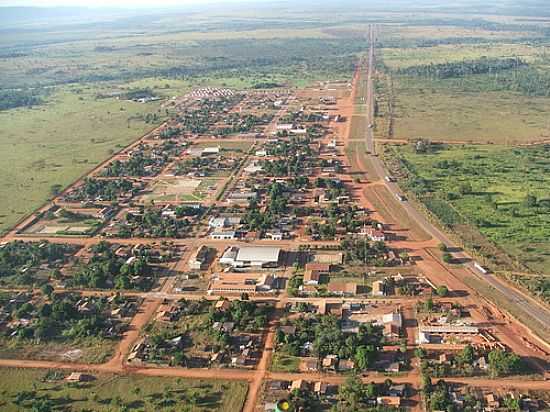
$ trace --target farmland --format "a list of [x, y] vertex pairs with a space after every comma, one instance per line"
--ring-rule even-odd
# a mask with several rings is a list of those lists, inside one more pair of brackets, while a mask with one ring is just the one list
[[190, 411], [199, 411], [216, 410], [224, 412], [238, 410], [242, 407], [247, 390], [246, 385], [240, 382], [233, 382], [146, 377], [134, 375], [126, 376], [104, 374], [94, 375], [95, 379], [88, 382], [70, 382], [63, 380], [70, 374], [65, 371], [6, 368], [1, 369], [4, 378], [0, 381], [0, 391], [2, 395], [0, 406], [4, 412], [20, 411], [22, 407], [31, 407], [36, 404], [54, 405], [62, 402], [74, 411], [94, 410], [98, 412], [127, 409], [138, 409], [144, 411], [172, 411], [177, 404], [186, 404]]

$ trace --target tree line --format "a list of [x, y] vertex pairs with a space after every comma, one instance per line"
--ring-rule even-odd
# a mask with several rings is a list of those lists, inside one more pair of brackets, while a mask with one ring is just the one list
[[427, 64], [398, 69], [397, 73], [403, 75], [443, 79], [462, 77], [470, 75], [474, 75], [496, 73], [507, 70], [516, 69], [527, 66], [527, 63], [518, 58], [493, 58], [481, 57], [483, 58], [472, 60], [465, 60], [458, 62], [450, 62], [438, 64]]
[[30, 107], [39, 105], [43, 103], [43, 99], [39, 96], [37, 92], [32, 90], [28, 91], [24, 90], [0, 90], [0, 111], [5, 110], [21, 107]]

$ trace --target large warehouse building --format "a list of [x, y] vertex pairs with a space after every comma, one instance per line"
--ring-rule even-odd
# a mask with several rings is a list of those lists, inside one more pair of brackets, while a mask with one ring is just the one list
[[274, 247], [266, 247], [246, 246], [240, 247], [236, 246], [232, 246], [225, 250], [220, 260], [220, 264], [225, 264], [234, 267], [277, 267], [279, 264], [281, 256], [281, 249]]

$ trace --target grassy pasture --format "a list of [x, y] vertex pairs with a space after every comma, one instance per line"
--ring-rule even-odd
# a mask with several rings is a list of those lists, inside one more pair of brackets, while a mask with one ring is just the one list
[[[418, 154], [409, 146], [399, 146], [393, 150], [404, 162], [411, 178], [404, 182], [405, 186], [416, 193], [437, 216], [447, 225], [455, 228], [458, 234], [469, 238], [468, 232], [461, 229], [467, 226], [474, 226], [492, 243], [506, 251], [530, 270], [548, 275], [550, 259], [550, 191], [550, 146], [546, 145], [526, 148], [508, 148], [500, 146], [479, 145], [475, 146], [443, 146], [432, 154]], [[472, 188], [471, 193], [460, 194], [460, 186], [469, 183]], [[535, 196], [537, 205], [527, 205], [527, 194]], [[471, 247], [478, 248], [481, 242], [473, 237]], [[448, 169], [442, 165], [448, 161]]]
[[534, 61], [542, 52], [544, 49], [526, 44], [517, 44], [483, 43], [481, 44], [465, 44], [439, 45], [431, 47], [389, 48], [380, 49], [379, 53], [381, 54], [384, 64], [391, 69], [397, 69], [426, 64], [440, 64], [452, 62], [459, 62], [463, 60], [475, 60], [483, 57], [492, 58], [505, 58], [509, 57], [513, 58], [518, 57], [528, 62]]
[[284, 372], [293, 373], [298, 372], [300, 363], [300, 357], [292, 356], [276, 352], [273, 357], [270, 369], [273, 372]]
[[[49, 400], [54, 404], [66, 405], [73, 411], [89, 411], [104, 412], [116, 410], [138, 410], [147, 412], [184, 410], [196, 412], [213, 410], [224, 412], [241, 410], [247, 391], [247, 384], [242, 382], [211, 381], [195, 379], [191, 380], [178, 378], [150, 377], [134, 375], [122, 375], [94, 374], [96, 380], [80, 383], [69, 383], [62, 380], [45, 380], [46, 374], [52, 375], [54, 371], [34, 369], [1, 368], [3, 378], [0, 382], [0, 410], [7, 412], [21, 411], [21, 406], [14, 403], [16, 394], [23, 392], [35, 392], [32, 398]], [[21, 405], [30, 405], [32, 401], [24, 401]], [[58, 370], [59, 374], [67, 374]]]
[[155, 126], [143, 122], [142, 116], [157, 111], [158, 103], [143, 104], [111, 99], [95, 100], [95, 87], [83, 87], [78, 94], [75, 87], [70, 87], [53, 94], [46, 105], [30, 109], [24, 108], [0, 112], [0, 168], [3, 178], [3, 183], [0, 187], [0, 232], [6, 230], [18, 220], [38, 207], [49, 197], [51, 186], [55, 184], [67, 185], [108, 157], [113, 150], [117, 151]]
[[[491, 30], [479, 27], [463, 27], [449, 23], [445, 25], [436, 24], [432, 25], [423, 25], [417, 24], [409, 25], [405, 24], [398, 24], [382, 26], [380, 36], [383, 40], [393, 40], [410, 41], [440, 39], [470, 38], [481, 39], [490, 41], [532, 36], [532, 32], [526, 31], [500, 30]], [[437, 17], [433, 22], [437, 22]]]
[[[434, 81], [405, 77], [394, 77], [394, 138], [399, 139], [408, 139], [427, 138], [440, 141], [461, 142], [490, 142], [500, 144], [514, 144], [545, 140], [550, 137], [550, 119], [547, 114], [550, 109], [550, 99], [538, 97], [527, 97], [515, 92], [503, 91], [484, 91], [476, 90], [473, 84], [462, 86], [457, 82], [441, 81]], [[389, 94], [389, 84], [385, 81], [383, 93]]]

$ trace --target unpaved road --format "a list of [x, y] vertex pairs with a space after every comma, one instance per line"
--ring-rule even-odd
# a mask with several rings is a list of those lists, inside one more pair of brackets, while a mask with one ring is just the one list
[[[475, 267], [473, 258], [464, 251], [454, 253], [455, 258], [467, 261], [465, 265], [469, 272], [479, 280], [494, 288], [515, 305], [516, 309], [531, 318], [540, 325], [540, 328], [550, 330], [550, 309], [532, 298], [519, 291], [511, 285], [502, 281], [492, 274], [483, 274]], [[439, 242], [444, 244], [451, 249], [460, 249], [450, 238], [427, 219], [423, 214], [406, 201], [399, 202], [406, 213], [427, 233]], [[376, 150], [372, 128], [368, 128], [366, 136], [367, 142], [368, 156], [377, 175], [376, 177], [381, 180], [394, 197], [402, 193], [396, 183], [386, 181], [383, 177], [389, 175], [382, 161], [376, 154]], [[367, 113], [369, 125], [374, 122], [374, 84], [373, 79], [375, 52], [374, 53], [375, 39], [374, 30], [371, 25], [370, 32], [370, 44], [367, 83], [368, 100], [370, 108]]]

